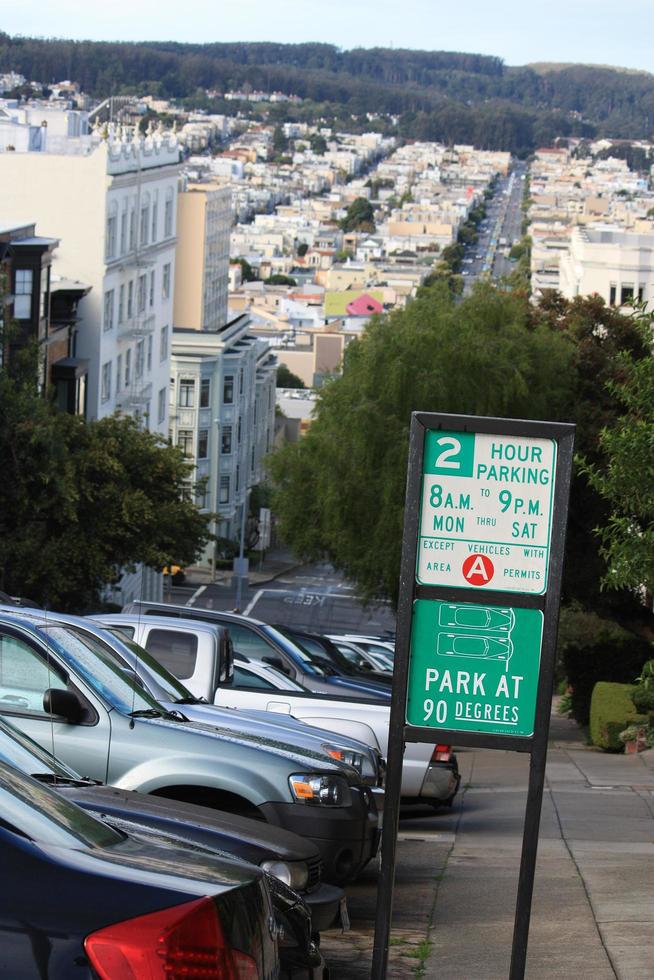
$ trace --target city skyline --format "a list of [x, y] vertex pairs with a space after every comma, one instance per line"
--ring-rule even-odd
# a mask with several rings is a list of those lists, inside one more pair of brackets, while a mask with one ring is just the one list
[[654, 68], [646, 23], [651, 16], [649, 0], [625, 0], [617, 20], [614, 6], [605, 0], [580, 0], [572, 5], [562, 0], [550, 0], [546, 15], [525, 14], [525, 7], [516, 0], [504, 0], [491, 8], [484, 0], [469, 0], [464, 17], [452, 15], [452, 7], [441, 0], [413, 0], [408, 9], [386, 0], [358, 0], [356, 5], [336, 0], [327, 6], [317, 0], [281, 0], [273, 7], [262, 0], [221, 0], [218, 4], [203, 0], [190, 0], [181, 8], [175, 0], [116, 1], [110, 6], [91, 4], [82, 7], [74, 0], [62, 0], [55, 6], [45, 8], [40, 0], [23, 0], [22, 4], [4, 12], [2, 30], [12, 35], [98, 40], [147, 41], [174, 40], [181, 43], [260, 42], [300, 43], [318, 41], [344, 48], [392, 47], [429, 50], [443, 50], [495, 55], [511, 66], [536, 62], [581, 63], [649, 71]]

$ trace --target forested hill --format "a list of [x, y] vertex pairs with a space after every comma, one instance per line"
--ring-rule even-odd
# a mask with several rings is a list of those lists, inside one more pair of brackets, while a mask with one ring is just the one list
[[[202, 106], [206, 89], [222, 92], [243, 87], [296, 94], [306, 101], [300, 106], [282, 111], [299, 119], [351, 120], [354, 114], [364, 126], [366, 113], [389, 113], [400, 116], [400, 132], [408, 137], [470, 143], [493, 149], [507, 149], [523, 154], [559, 135], [607, 136], [643, 139], [654, 136], [654, 75], [589, 66], [506, 67], [500, 58], [465, 53], [401, 50], [380, 48], [343, 51], [331, 45], [317, 43], [293, 45], [270, 43], [179, 44], [172, 42], [122, 43], [14, 38], [0, 33], [0, 72], [12, 70], [47, 83], [67, 78], [78, 81], [84, 90], [97, 97], [135, 92], [189, 100]], [[218, 99], [205, 107], [226, 108]]]

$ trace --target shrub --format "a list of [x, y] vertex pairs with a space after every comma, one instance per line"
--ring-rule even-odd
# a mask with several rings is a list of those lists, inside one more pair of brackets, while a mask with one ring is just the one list
[[651, 655], [651, 643], [640, 636], [627, 630], [614, 621], [606, 619], [575, 604], [561, 610], [559, 634], [559, 660], [562, 665], [560, 671], [566, 675], [572, 689], [571, 708], [573, 716], [580, 724], [587, 725], [589, 720], [591, 697], [597, 681], [618, 682], [624, 684], [632, 684]]
[[636, 686], [632, 695], [632, 699], [637, 711], [645, 713], [654, 712], [654, 659], [645, 662], [640, 677], [637, 678]]
[[647, 717], [638, 713], [634, 707], [631, 697], [634, 689], [633, 685], [616, 683], [598, 682], [593, 689], [590, 711], [590, 736], [593, 744], [609, 751], [620, 751], [624, 745], [619, 736], [630, 724], [647, 724]]

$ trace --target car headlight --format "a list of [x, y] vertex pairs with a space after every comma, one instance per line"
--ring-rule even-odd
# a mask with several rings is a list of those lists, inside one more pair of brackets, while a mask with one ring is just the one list
[[349, 749], [343, 749], [331, 744], [322, 745], [324, 750], [331, 758], [349, 765], [356, 769], [361, 774], [363, 774], [364, 760], [363, 754]]
[[269, 860], [261, 863], [261, 868], [269, 874], [280, 880], [289, 887], [296, 891], [303, 891], [307, 886], [309, 879], [309, 870], [305, 862], [287, 862], [276, 860]]
[[326, 775], [302, 774], [294, 774], [289, 777], [290, 788], [295, 799], [299, 802], [312, 805], [322, 805], [343, 807], [351, 805], [352, 797], [346, 780], [342, 776], [334, 774]]

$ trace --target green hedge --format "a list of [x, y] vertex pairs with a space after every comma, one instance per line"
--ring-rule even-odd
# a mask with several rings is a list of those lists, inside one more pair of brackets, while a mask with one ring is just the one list
[[647, 723], [647, 716], [637, 713], [631, 698], [635, 685], [615, 683], [598, 682], [593, 689], [590, 710], [590, 737], [593, 744], [609, 751], [619, 751], [624, 747], [618, 736], [629, 724], [641, 722]]

